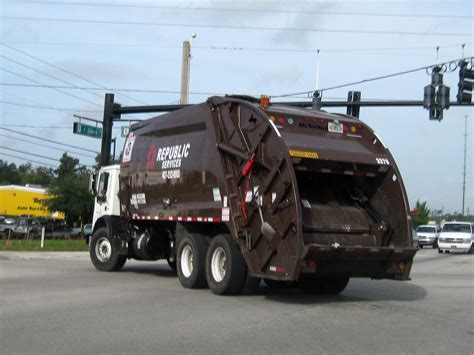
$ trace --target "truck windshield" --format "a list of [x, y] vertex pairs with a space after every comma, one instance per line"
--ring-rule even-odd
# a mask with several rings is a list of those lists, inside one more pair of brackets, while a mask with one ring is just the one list
[[436, 233], [436, 229], [432, 227], [419, 227], [417, 230], [417, 232], [426, 233]]
[[468, 224], [445, 224], [443, 228], [443, 232], [448, 232], [467, 233], [471, 233], [471, 226]]

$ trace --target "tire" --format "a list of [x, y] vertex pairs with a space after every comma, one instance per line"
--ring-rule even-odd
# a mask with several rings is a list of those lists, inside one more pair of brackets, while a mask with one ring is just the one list
[[31, 239], [36, 239], [40, 237], [41, 236], [39, 232], [40, 231], [35, 230], [33, 232], [32, 230], [29, 234], [29, 237], [33, 238]]
[[443, 253], [443, 250], [442, 250], [438, 248], [438, 253], [441, 253], [439, 254]]
[[471, 246], [468, 252], [468, 254], [474, 254], [474, 242], [470, 244], [472, 245]]
[[219, 235], [213, 238], [209, 246], [206, 258], [206, 275], [208, 286], [214, 294], [220, 295], [227, 294], [227, 295], [240, 293], [247, 279], [247, 268], [244, 260], [238, 246], [234, 244], [231, 235], [225, 235]]
[[423, 245], [419, 245], [419, 248], [422, 249], [423, 249]]
[[436, 240], [433, 244], [433, 249], [438, 248], [438, 241]]
[[189, 234], [182, 238], [178, 247], [176, 261], [178, 277], [182, 286], [186, 288], [204, 288], [207, 286], [206, 279], [205, 266], [206, 254], [208, 247], [208, 241], [204, 235], [196, 234]]
[[289, 289], [297, 287], [297, 282], [293, 281], [284, 281], [269, 279], [264, 279], [264, 282], [268, 288], [273, 289]]
[[90, 257], [93, 264], [99, 271], [117, 271], [121, 269], [126, 262], [127, 256], [123, 255], [119, 255], [115, 244], [108, 234], [105, 226], [97, 230], [92, 236], [90, 243]]
[[302, 280], [299, 285], [302, 288], [307, 291], [318, 294], [333, 295], [337, 295], [343, 291], [347, 285], [349, 281], [349, 277], [340, 277], [336, 278], [332, 278], [310, 279]]

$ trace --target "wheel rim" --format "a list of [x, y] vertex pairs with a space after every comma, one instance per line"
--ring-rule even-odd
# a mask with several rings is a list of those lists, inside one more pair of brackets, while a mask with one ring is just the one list
[[97, 242], [95, 248], [95, 252], [98, 259], [102, 262], [106, 262], [110, 259], [112, 252], [112, 246], [110, 242], [107, 238], [103, 237], [101, 237]]
[[216, 282], [220, 282], [224, 279], [226, 271], [225, 268], [226, 254], [223, 248], [221, 247], [217, 247], [213, 252], [211, 260], [211, 272], [213, 277]]
[[191, 275], [193, 271], [193, 261], [194, 257], [193, 255], [193, 251], [190, 245], [186, 245], [183, 249], [181, 253], [181, 259], [180, 261], [181, 271], [184, 277], [189, 278]]

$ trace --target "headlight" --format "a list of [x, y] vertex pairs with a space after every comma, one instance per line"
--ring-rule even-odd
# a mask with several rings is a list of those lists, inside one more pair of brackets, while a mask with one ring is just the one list
[[439, 238], [440, 243], [441, 242], [445, 242], [445, 238]]
[[466, 239], [462, 241], [464, 242], [463, 243], [467, 244], [471, 243], [471, 240], [470, 239]]

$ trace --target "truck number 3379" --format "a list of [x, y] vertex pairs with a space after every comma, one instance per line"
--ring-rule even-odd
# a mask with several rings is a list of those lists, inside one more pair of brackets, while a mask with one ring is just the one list
[[377, 164], [382, 165], [390, 165], [390, 163], [388, 159], [384, 158], [376, 158], [376, 160]]

